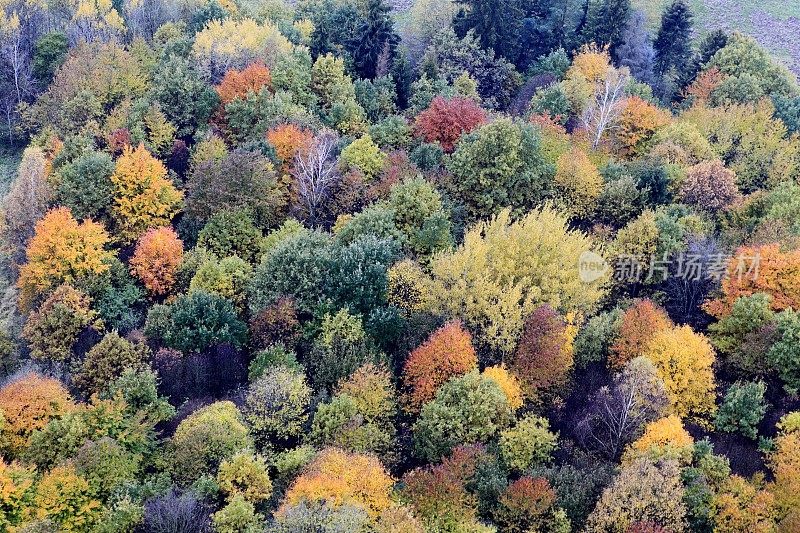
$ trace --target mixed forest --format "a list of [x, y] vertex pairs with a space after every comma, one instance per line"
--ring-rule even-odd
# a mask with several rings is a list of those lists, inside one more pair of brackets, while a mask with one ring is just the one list
[[382, 0], [0, 0], [0, 287], [0, 532], [303, 533], [800, 533], [800, 84], [793, 73], [743, 32], [697, 31], [689, 1], [668, 1], [654, 26], [625, 0], [418, 0], [399, 13]]

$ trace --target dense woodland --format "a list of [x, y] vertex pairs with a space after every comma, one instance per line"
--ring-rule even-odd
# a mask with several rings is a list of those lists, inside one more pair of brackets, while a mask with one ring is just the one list
[[686, 0], [673, 0], [653, 30], [626, 0], [419, 0], [400, 18], [381, 0], [114, 0], [0, 0], [0, 105], [3, 160], [14, 169], [2, 209], [3, 326], [0, 335], [0, 530], [12, 532], [529, 533], [800, 532], [800, 86], [795, 76], [743, 33], [697, 32]]

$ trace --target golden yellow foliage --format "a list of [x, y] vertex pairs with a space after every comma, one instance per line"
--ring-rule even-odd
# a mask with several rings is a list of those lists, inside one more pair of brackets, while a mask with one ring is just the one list
[[301, 476], [297, 478], [286, 494], [283, 505], [276, 513], [280, 515], [287, 506], [295, 505], [303, 500], [316, 501], [324, 500], [330, 505], [336, 507], [347, 504], [361, 507], [373, 518], [377, 517], [385, 510], [394, 506], [389, 494], [394, 482], [377, 458], [361, 454], [351, 453], [335, 448], [327, 448], [319, 453]]
[[712, 368], [715, 358], [715, 352], [706, 337], [693, 331], [689, 326], [683, 326], [658, 331], [642, 354], [652, 361], [664, 383], [675, 414], [683, 418], [688, 416], [700, 423], [704, 423], [708, 416], [716, 412], [715, 397], [715, 382]]
[[109, 268], [109, 261], [114, 257], [113, 253], [104, 249], [109, 240], [109, 236], [101, 225], [90, 220], [79, 223], [72, 215], [68, 208], [60, 207], [50, 211], [36, 224], [34, 235], [28, 243], [26, 251], [27, 263], [21, 267], [17, 284], [20, 290], [19, 303], [21, 311], [27, 312], [36, 300], [61, 284], [74, 282], [107, 272]]
[[167, 226], [180, 209], [183, 201], [183, 193], [177, 189], [167, 177], [167, 168], [140, 144], [135, 150], [128, 147], [124, 149], [123, 154], [117, 161], [115, 170], [111, 177], [114, 188], [114, 202], [112, 213], [118, 228], [120, 238], [127, 242], [132, 242], [152, 227]]
[[690, 434], [684, 428], [681, 419], [673, 414], [650, 423], [646, 426], [644, 434], [630, 445], [623, 458], [623, 462], [627, 463], [638, 457], [645, 456], [655, 459], [669, 458], [677, 460], [685, 465], [691, 461], [694, 441]]
[[603, 189], [604, 181], [597, 168], [588, 157], [585, 152], [578, 148], [574, 148], [559, 157], [556, 165], [555, 184], [560, 193], [560, 199], [566, 211], [577, 217], [585, 217], [591, 214]]
[[508, 403], [512, 410], [520, 408], [523, 404], [523, 398], [522, 389], [518, 379], [506, 369], [504, 365], [495, 365], [497, 366], [488, 367], [483, 371], [483, 375], [495, 382], [506, 395]]

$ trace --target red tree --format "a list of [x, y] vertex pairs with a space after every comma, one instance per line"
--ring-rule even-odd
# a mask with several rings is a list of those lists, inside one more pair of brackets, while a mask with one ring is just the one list
[[422, 137], [427, 143], [438, 142], [446, 152], [453, 152], [455, 144], [462, 135], [471, 131], [487, 121], [486, 112], [473, 100], [461, 97], [446, 99], [442, 97], [435, 97], [429, 107], [418, 115], [414, 127], [415, 136]]
[[570, 336], [564, 318], [546, 304], [539, 307], [526, 319], [521, 339], [510, 365], [510, 369], [520, 380], [526, 394], [532, 397], [538, 392], [563, 384], [566, 380], [573, 363], [573, 354]]

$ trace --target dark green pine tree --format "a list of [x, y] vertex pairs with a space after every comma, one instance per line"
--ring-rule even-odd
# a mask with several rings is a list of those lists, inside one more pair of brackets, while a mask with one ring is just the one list
[[686, 0], [673, 0], [671, 4], [666, 8], [662, 16], [661, 25], [654, 43], [655, 55], [655, 72], [663, 76], [669, 75], [675, 79], [681, 79], [691, 69], [693, 56], [691, 46], [692, 14]]
[[458, 36], [462, 38], [466, 35], [468, 31], [473, 30], [480, 43], [482, 48], [491, 49], [498, 55], [514, 63], [519, 53], [519, 42], [520, 30], [525, 13], [520, 4], [520, 0], [455, 0], [462, 6], [454, 20], [454, 28]]
[[347, 48], [352, 58], [355, 69], [360, 77], [371, 79], [375, 77], [379, 64], [386, 60], [387, 69], [399, 39], [394, 30], [390, 7], [382, 0], [367, 0], [364, 15], [361, 22], [349, 42]]
[[595, 0], [588, 3], [583, 28], [583, 42], [588, 43], [594, 42], [599, 45], [608, 45], [612, 53], [623, 43], [623, 35], [628, 23], [631, 7], [630, 0]]

